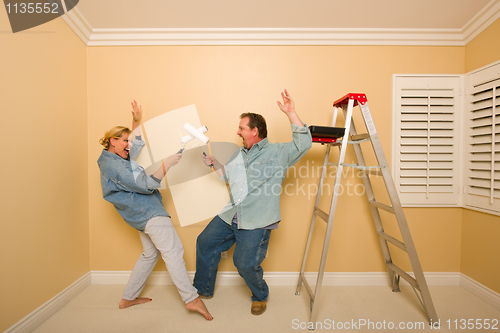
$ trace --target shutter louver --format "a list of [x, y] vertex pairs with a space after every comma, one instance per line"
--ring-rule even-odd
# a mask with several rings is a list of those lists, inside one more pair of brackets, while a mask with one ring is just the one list
[[489, 210], [500, 211], [500, 79], [490, 80], [490, 81], [473, 85], [471, 94], [469, 118], [469, 137], [468, 158], [467, 197], [466, 204], [471, 206]]
[[396, 146], [394, 178], [403, 206], [409, 206], [458, 205], [458, 199], [458, 145], [457, 141], [459, 97], [460, 78], [434, 77], [404, 77], [399, 80], [399, 86], [396, 92], [396, 127]]

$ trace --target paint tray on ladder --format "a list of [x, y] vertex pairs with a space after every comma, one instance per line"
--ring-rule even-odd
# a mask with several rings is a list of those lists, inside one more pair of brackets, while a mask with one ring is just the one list
[[336, 142], [338, 138], [344, 137], [345, 128], [341, 127], [334, 127], [320, 126], [310, 125], [309, 129], [311, 133], [313, 142], [328, 143]]

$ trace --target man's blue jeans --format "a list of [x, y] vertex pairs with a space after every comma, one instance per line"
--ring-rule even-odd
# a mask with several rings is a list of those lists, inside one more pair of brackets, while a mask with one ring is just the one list
[[223, 221], [219, 216], [215, 216], [212, 220], [198, 237], [197, 242], [196, 272], [194, 279], [194, 285], [200, 295], [208, 297], [213, 296], [218, 267], [221, 257], [220, 253], [230, 249], [236, 243], [233, 257], [233, 261], [240, 275], [245, 281], [252, 293], [252, 301], [266, 301], [268, 297], [269, 291], [267, 284], [263, 278], [263, 270], [260, 265], [266, 256], [271, 230], [260, 229], [250, 230], [238, 229], [234, 223], [230, 225]]

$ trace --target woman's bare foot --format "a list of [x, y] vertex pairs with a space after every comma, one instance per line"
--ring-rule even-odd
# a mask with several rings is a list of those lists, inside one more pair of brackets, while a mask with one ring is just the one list
[[196, 299], [186, 304], [187, 309], [192, 311], [196, 311], [202, 314], [205, 318], [206, 319], [210, 321], [214, 318], [212, 316], [209, 312], [204, 303], [200, 298], [201, 297], [197, 297]]
[[142, 304], [147, 303], [152, 301], [152, 299], [143, 297], [141, 297], [134, 300], [128, 300], [122, 299], [119, 304], [119, 308], [122, 309], [127, 308], [134, 305]]

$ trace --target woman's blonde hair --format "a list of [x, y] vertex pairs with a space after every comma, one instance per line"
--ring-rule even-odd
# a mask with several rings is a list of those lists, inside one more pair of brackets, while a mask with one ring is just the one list
[[132, 132], [129, 128], [122, 126], [116, 126], [106, 132], [104, 136], [99, 141], [99, 142], [103, 147], [104, 145], [104, 149], [108, 150], [110, 146], [110, 139], [113, 138], [117, 138], [121, 137], [124, 133], [129, 134]]

